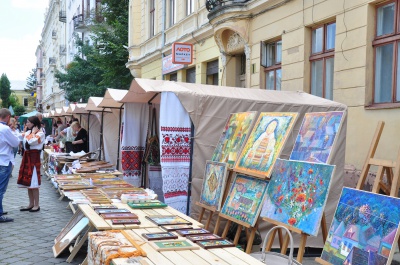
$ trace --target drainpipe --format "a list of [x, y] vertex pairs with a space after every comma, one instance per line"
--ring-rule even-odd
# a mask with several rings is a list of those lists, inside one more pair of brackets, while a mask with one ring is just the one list
[[[163, 52], [162, 49], [164, 48], [165, 44], [165, 38], [166, 20], [166, 0], [163, 0], [162, 3], [162, 22], [161, 39], [161, 52], [162, 60], [165, 57]], [[162, 72], [162, 80], [164, 80], [164, 75]]]

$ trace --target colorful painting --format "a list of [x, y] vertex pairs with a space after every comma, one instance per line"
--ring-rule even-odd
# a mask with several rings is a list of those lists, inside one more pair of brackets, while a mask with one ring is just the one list
[[268, 218], [296, 228], [309, 235], [317, 236], [329, 191], [331, 179], [335, 166], [305, 162], [278, 159], [275, 164], [271, 179], [267, 188], [267, 192], [260, 216]]
[[225, 239], [220, 239], [216, 240], [211, 240], [197, 241], [196, 243], [200, 246], [205, 249], [218, 248], [231, 247], [235, 247], [235, 245], [231, 242]]
[[154, 240], [172, 239], [177, 239], [178, 237], [178, 236], [168, 232], [163, 232], [159, 233], [143, 233], [142, 236], [149, 241]]
[[276, 159], [277, 159], [296, 120], [298, 115], [297, 113], [274, 113], [262, 112], [260, 115], [245, 145], [235, 166], [235, 171], [262, 178], [269, 178], [271, 172]]
[[199, 247], [194, 245], [188, 241], [186, 240], [175, 240], [171, 241], [160, 241], [148, 242], [148, 244], [158, 251], [169, 251], [188, 250], [199, 249]]
[[190, 229], [194, 228], [190, 225], [164, 225], [160, 227], [162, 228], [162, 229], [166, 231], [173, 231], [185, 229]]
[[132, 213], [106, 213], [99, 215], [104, 219], [138, 219], [138, 216], [136, 214]]
[[200, 228], [195, 228], [197, 229], [193, 229], [177, 230], [176, 233], [177, 233], [181, 236], [186, 237], [184, 236], [191, 235], [208, 234], [212, 233], [211, 232], [207, 230]]
[[344, 263], [348, 257], [354, 262], [354, 253], [351, 253], [355, 247], [373, 254], [368, 257], [370, 263], [363, 264], [390, 264], [395, 251], [399, 235], [398, 231], [400, 219], [400, 199], [392, 197], [349, 188], [343, 188], [336, 211], [320, 258], [335, 265]]
[[96, 209], [98, 210], [94, 210], [99, 214], [114, 213], [130, 213], [130, 211], [126, 209]]
[[129, 224], [138, 225], [142, 223], [138, 220], [140, 219], [112, 219], [112, 224], [115, 225], [125, 225]]
[[143, 202], [129, 202], [127, 203], [131, 208], [136, 209], [143, 209], [160, 208], [164, 208], [168, 206], [168, 205], [164, 203], [157, 200], [151, 200], [153, 201]]
[[262, 204], [268, 184], [268, 181], [247, 176], [237, 174], [232, 184], [227, 198], [221, 210], [221, 216], [225, 215], [232, 218], [250, 225], [250, 226], [254, 227], [258, 218], [261, 208]]
[[345, 113], [337, 111], [335, 112], [306, 113], [299, 131], [294, 147], [290, 156], [290, 160], [306, 161], [320, 163], [328, 163], [333, 145], [334, 145], [336, 137], [341, 127], [342, 119]]
[[219, 236], [214, 234], [207, 234], [203, 235], [194, 235], [186, 236], [187, 239], [193, 242], [208, 240], [210, 240], [223, 239]]
[[227, 167], [227, 163], [221, 163], [217, 162], [207, 161], [206, 164], [205, 175], [201, 194], [200, 199], [200, 203], [213, 208], [218, 211], [221, 207], [222, 199], [226, 183]]
[[147, 219], [160, 226], [163, 225], [175, 225], [182, 224], [191, 225], [192, 223], [180, 217], [181, 216], [173, 215], [169, 216], [165, 215], [155, 215], [151, 216], [146, 216]]
[[227, 163], [229, 168], [233, 168], [242, 147], [250, 131], [256, 116], [257, 112], [244, 112], [240, 113], [231, 113], [226, 123], [221, 136], [212, 156], [212, 161]]

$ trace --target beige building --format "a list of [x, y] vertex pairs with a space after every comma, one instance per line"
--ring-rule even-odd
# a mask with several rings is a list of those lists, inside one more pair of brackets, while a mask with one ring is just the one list
[[36, 97], [30, 93], [26, 91], [25, 92], [26, 83], [28, 82], [20, 80], [22, 81], [10, 81], [11, 89], [11, 95], [16, 97], [18, 101], [19, 105], [20, 105], [24, 106], [27, 113], [32, 111], [36, 109]]
[[[208, 84], [218, 84], [259, 89], [267, 89], [303, 91], [348, 105], [348, 121], [346, 163], [360, 169], [363, 164], [378, 121], [382, 120], [386, 123], [376, 155], [380, 158], [395, 160], [400, 146], [400, 138], [396, 137], [400, 128], [400, 83], [396, 77], [400, 72], [400, 66], [397, 59], [400, 36], [400, 1], [338, 0], [243, 0], [226, 1], [222, 4], [216, 0], [201, 1], [151, 0], [130, 0], [129, 59], [127, 66], [135, 77], [175, 80]], [[188, 66], [172, 65], [166, 58], [171, 52], [171, 45], [175, 42], [186, 42], [194, 44], [194, 63]]]

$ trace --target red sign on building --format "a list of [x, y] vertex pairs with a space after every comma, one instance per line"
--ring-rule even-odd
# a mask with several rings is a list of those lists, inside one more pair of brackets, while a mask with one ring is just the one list
[[192, 44], [184, 43], [173, 43], [172, 48], [172, 62], [175, 64], [192, 64], [193, 60], [193, 46]]

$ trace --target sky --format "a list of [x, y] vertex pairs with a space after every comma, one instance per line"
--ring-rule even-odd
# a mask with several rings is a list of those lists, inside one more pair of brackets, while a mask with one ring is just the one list
[[44, 16], [49, 0], [0, 0], [0, 74], [5, 73], [10, 81], [15, 80], [26, 80], [31, 70], [36, 67], [36, 60], [35, 53], [40, 41], [41, 33], [44, 23]]

